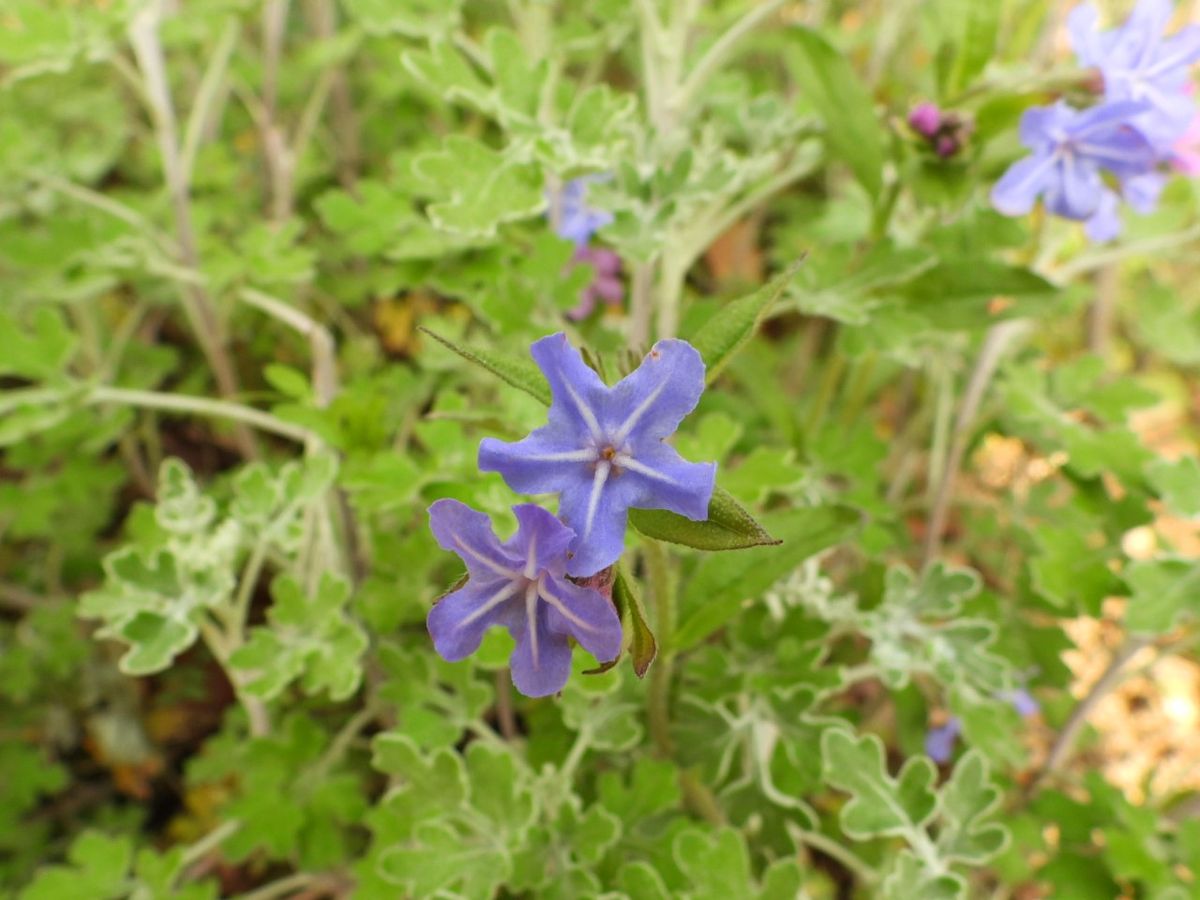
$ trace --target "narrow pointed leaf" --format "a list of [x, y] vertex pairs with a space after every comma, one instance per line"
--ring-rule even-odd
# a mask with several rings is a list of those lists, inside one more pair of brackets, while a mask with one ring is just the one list
[[531, 359], [479, 348], [461, 346], [424, 327], [419, 329], [466, 360], [482, 367], [512, 386], [524, 391], [548, 406], [551, 401], [551, 392], [547, 382]]
[[645, 619], [645, 613], [640, 596], [631, 581], [623, 570], [618, 569], [613, 588], [614, 599], [628, 611], [631, 631], [631, 644], [630, 649], [632, 665], [636, 675], [640, 678], [644, 676], [657, 654], [657, 644], [654, 636]]
[[778, 300], [797, 273], [804, 261], [803, 257], [788, 267], [785, 271], [753, 293], [728, 303], [708, 320], [689, 340], [706, 362], [706, 381], [711, 384], [737, 352], [750, 340], [774, 303]]
[[629, 510], [630, 523], [645, 536], [698, 549], [711, 551], [741, 549], [778, 544], [778, 540], [771, 536], [744, 507], [727, 492], [718, 486], [714, 491], [709, 507], [708, 519], [698, 522], [665, 510]]

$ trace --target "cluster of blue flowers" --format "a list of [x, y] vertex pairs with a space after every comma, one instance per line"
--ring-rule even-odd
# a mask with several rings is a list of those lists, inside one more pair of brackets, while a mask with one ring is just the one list
[[1185, 144], [1195, 132], [1196, 107], [1191, 95], [1190, 66], [1200, 58], [1200, 26], [1187, 26], [1169, 38], [1164, 36], [1173, 12], [1172, 0], [1141, 0], [1123, 27], [1100, 31], [1097, 11], [1090, 5], [1079, 6], [1070, 13], [1068, 24], [1071, 41], [1081, 64], [1098, 69], [1103, 79], [1103, 99], [1087, 110], [1078, 110], [1064, 101], [1026, 111], [1020, 125], [1020, 139], [1033, 153], [1012, 166], [992, 189], [992, 202], [1001, 213], [1014, 216], [1029, 213], [1040, 196], [1050, 213], [1083, 222], [1090, 239], [1104, 242], [1120, 234], [1119, 204], [1122, 199], [1137, 212], [1153, 211], [1165, 182], [1167, 167], [1189, 172], [1192, 160]]
[[429, 614], [428, 627], [438, 653], [450, 662], [474, 653], [490, 625], [506, 626], [516, 643], [510, 662], [514, 685], [526, 696], [545, 696], [561, 690], [569, 675], [572, 638], [603, 662], [617, 658], [622, 646], [623, 630], [610, 596], [595, 587], [610, 580], [592, 577], [616, 563], [623, 551], [629, 508], [666, 509], [695, 520], [705, 520], [714, 487], [716, 463], [689, 463], [665, 442], [698, 402], [705, 386], [705, 365], [698, 352], [684, 340], [662, 340], [654, 346], [638, 368], [612, 388], [606, 385], [561, 332], [536, 341], [530, 350], [552, 389], [548, 423], [514, 444], [488, 438], [479, 446], [479, 469], [500, 474], [512, 489], [526, 493], [559, 495], [558, 517], [531, 503], [513, 507], [519, 531], [503, 544], [494, 534], [487, 516], [455, 500], [438, 500], [430, 508], [431, 527], [440, 546], [461, 557], [470, 575], [466, 585], [441, 599]]

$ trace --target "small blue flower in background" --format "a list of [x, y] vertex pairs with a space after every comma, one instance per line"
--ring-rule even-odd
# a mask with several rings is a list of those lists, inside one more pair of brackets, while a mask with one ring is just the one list
[[610, 212], [589, 207], [586, 202], [587, 189], [589, 184], [604, 180], [608, 176], [595, 175], [581, 177], [567, 181], [557, 193], [550, 192], [548, 196], [550, 204], [550, 219], [556, 233], [561, 237], [572, 242], [578, 247], [586, 245], [596, 231], [612, 222], [614, 218]]
[[448, 661], [458, 661], [477, 651], [485, 631], [494, 624], [506, 627], [517, 642], [509, 663], [514, 684], [521, 693], [534, 698], [556, 693], [565, 685], [571, 670], [571, 637], [603, 663], [618, 657], [622, 643], [622, 627], [612, 602], [594, 589], [581, 587], [566, 579], [567, 551], [576, 534], [547, 511], [528, 503], [512, 508], [518, 522], [517, 534], [502, 544], [493, 532], [489, 518], [458, 501], [443, 498], [429, 508], [431, 528], [440, 546], [462, 558], [470, 575], [466, 585], [442, 598], [428, 614], [427, 626], [438, 653]]
[[[962, 723], [958, 716], [950, 716], [942, 726], [932, 728], [925, 734], [925, 754], [940, 765], [948, 762], [952, 756], [955, 745], [962, 730]], [[1025, 688], [1001, 691], [996, 694], [996, 698], [1008, 702], [1020, 716], [1027, 719], [1039, 714], [1041, 710], [1040, 704]]]
[[994, 206], [1004, 214], [1014, 216], [1029, 213], [1040, 196], [1049, 212], [1086, 223], [1089, 236], [1098, 241], [1113, 238], [1121, 226], [1116, 216], [1117, 196], [1102, 177], [1107, 172], [1116, 178], [1127, 201], [1141, 212], [1153, 207], [1162, 184], [1154, 169], [1160, 156], [1147, 139], [1128, 123], [1145, 109], [1144, 104], [1115, 100], [1080, 112], [1062, 101], [1051, 106], [1027, 109], [1020, 123], [1020, 139], [1034, 154], [1015, 163], [994, 186], [991, 195]]
[[961, 731], [961, 720], [955, 716], [951, 716], [943, 726], [931, 729], [927, 732], [925, 740], [925, 754], [939, 764], [945, 764], [952, 756], [955, 744]]
[[1026, 689], [1019, 689], [1002, 691], [997, 694], [997, 698], [1008, 702], [1021, 717], [1027, 718], [1037, 715], [1041, 710], [1040, 704]]
[[1195, 103], [1187, 91], [1190, 66], [1200, 59], [1200, 26], [1187, 26], [1170, 37], [1164, 35], [1173, 13], [1173, 0], [1142, 0], [1135, 8], [1124, 25], [1103, 32], [1098, 29], [1099, 12], [1089, 4], [1078, 6], [1069, 15], [1068, 28], [1073, 46], [1082, 64], [1096, 68], [1102, 73], [1106, 99], [1134, 101], [1145, 104], [1146, 108], [1133, 122], [1165, 157], [1173, 144], [1187, 129], [1195, 113]]
[[479, 469], [499, 472], [510, 487], [524, 493], [559, 493], [559, 517], [579, 535], [566, 571], [573, 576], [589, 576], [617, 561], [623, 550], [629, 508], [667, 509], [694, 520], [705, 520], [714, 485], [716, 463], [687, 463], [665, 441], [696, 405], [705, 387], [705, 366], [698, 352], [683, 340], [660, 340], [634, 372], [610, 389], [561, 332], [534, 342], [530, 351], [550, 384], [553, 398], [547, 424], [516, 444], [487, 438], [479, 446]]

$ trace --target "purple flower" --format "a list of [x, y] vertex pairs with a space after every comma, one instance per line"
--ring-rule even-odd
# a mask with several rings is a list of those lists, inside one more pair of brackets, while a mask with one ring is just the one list
[[606, 179], [607, 176], [595, 175], [582, 177], [567, 181], [557, 193], [547, 192], [550, 203], [550, 218], [555, 231], [560, 237], [571, 241], [578, 247], [583, 247], [597, 230], [611, 223], [614, 218], [610, 212], [589, 207], [585, 202], [588, 184]]
[[1072, 10], [1068, 20], [1068, 28], [1074, 48], [1082, 64], [1096, 67], [1103, 75], [1106, 99], [1141, 102], [1146, 107], [1134, 122], [1165, 157], [1171, 146], [1186, 130], [1194, 114], [1194, 103], [1185, 91], [1189, 81], [1188, 67], [1200, 59], [1200, 26], [1187, 26], [1169, 38], [1163, 36], [1173, 13], [1172, 0], [1141, 0], [1123, 26], [1101, 32], [1098, 27], [1099, 14], [1092, 5], [1081, 5]]
[[916, 132], [927, 138], [933, 138], [941, 125], [942, 119], [941, 111], [937, 105], [931, 102], [922, 102], [913, 108], [910, 112], [907, 120], [910, 127]]
[[943, 726], [931, 729], [927, 732], [925, 740], [925, 753], [938, 764], [944, 764], [951, 758], [956, 741], [961, 731], [961, 720], [955, 716], [951, 716]]
[[553, 399], [546, 424], [516, 444], [485, 438], [479, 449], [479, 469], [499, 472], [512, 489], [528, 493], [559, 493], [559, 517], [579, 534], [566, 570], [574, 576], [588, 576], [614, 563], [622, 553], [629, 508], [667, 509], [694, 520], [705, 520], [714, 485], [716, 463], [687, 463], [665, 441], [694, 408], [704, 388], [705, 366], [698, 352], [683, 340], [658, 341], [637, 370], [609, 389], [561, 332], [534, 342], [530, 352], [550, 383]]
[[1116, 216], [1116, 196], [1102, 176], [1109, 172], [1120, 184], [1127, 200], [1142, 212], [1157, 198], [1155, 168], [1158, 157], [1154, 147], [1129, 122], [1146, 109], [1143, 104], [1123, 101], [1105, 103], [1082, 112], [1061, 101], [1052, 106], [1027, 109], [1020, 123], [1021, 140], [1034, 154], [1015, 163], [994, 186], [991, 196], [994, 206], [1004, 214], [1014, 216], [1029, 213], [1040, 195], [1047, 209], [1054, 214], [1088, 223], [1088, 234], [1094, 240], [1105, 240], [1119, 231], [1120, 223]]
[[571, 671], [571, 637], [602, 662], [617, 658], [622, 644], [622, 627], [612, 603], [596, 590], [579, 586], [566, 579], [567, 551], [576, 534], [547, 511], [530, 503], [512, 508], [519, 525], [515, 535], [502, 544], [494, 534], [488, 517], [455, 500], [441, 499], [429, 508], [431, 529], [441, 547], [460, 556], [470, 574], [466, 585], [442, 598], [428, 614], [427, 626], [438, 653], [448, 661], [459, 661], [476, 651], [486, 630], [493, 625], [504, 625], [517, 642], [509, 662], [514, 684], [521, 693], [535, 698], [561, 691]]
[[1026, 689], [1020, 689], [1000, 691], [996, 697], [1007, 702], [1024, 718], [1029, 718], [1040, 713], [1041, 709], [1040, 704]]
[[617, 253], [609, 249], [592, 247], [578, 247], [572, 258], [571, 267], [581, 264], [590, 266], [594, 273], [592, 281], [581, 291], [579, 304], [566, 315], [575, 320], [583, 319], [592, 313], [599, 299], [611, 306], [618, 305], [624, 296], [624, 291], [620, 276], [622, 261]]

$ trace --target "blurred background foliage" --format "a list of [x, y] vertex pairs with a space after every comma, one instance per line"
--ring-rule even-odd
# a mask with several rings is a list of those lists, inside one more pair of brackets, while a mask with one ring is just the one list
[[[213, 897], [1200, 898], [1200, 671], [1195, 656], [1200, 504], [1195, 366], [1200, 362], [1196, 181], [1174, 178], [1154, 214], [1127, 216], [1120, 242], [1092, 246], [1077, 225], [1042, 214], [1007, 219], [988, 207], [987, 190], [1020, 153], [1016, 123], [1029, 105], [1094, 93], [1094, 78], [1071, 63], [1060, 0], [507, 0], [7, 0], [0, 24], [0, 890], [24, 898]], [[805, 254], [807, 261], [762, 318], [759, 337], [723, 370], [676, 441], [687, 458], [719, 460], [719, 484], [758, 514], [783, 545], [705, 557], [680, 550], [657, 585], [643, 556], [630, 559], [643, 591], [677, 597], [674, 620], [654, 620], [661, 655], [644, 682], [623, 664], [603, 675], [576, 674], [559, 699], [514, 697], [504, 667], [511, 639], [494, 633], [471, 662], [438, 660], [423, 626], [428, 607], [460, 574], [426, 529], [424, 508], [446, 496], [506, 518], [514, 495], [474, 465], [480, 437], [524, 435], [545, 412], [416, 329], [516, 357], [537, 337], [566, 328], [617, 372], [624, 349], [685, 336]], [[596, 273], [556, 231], [554, 197], [587, 174], [589, 204], [613, 214], [594, 244], [620, 255], [622, 300], [570, 317]], [[906, 121], [925, 100], [954, 115], [954, 147], [935, 146]], [[814, 536], [819, 509], [853, 511]]]

